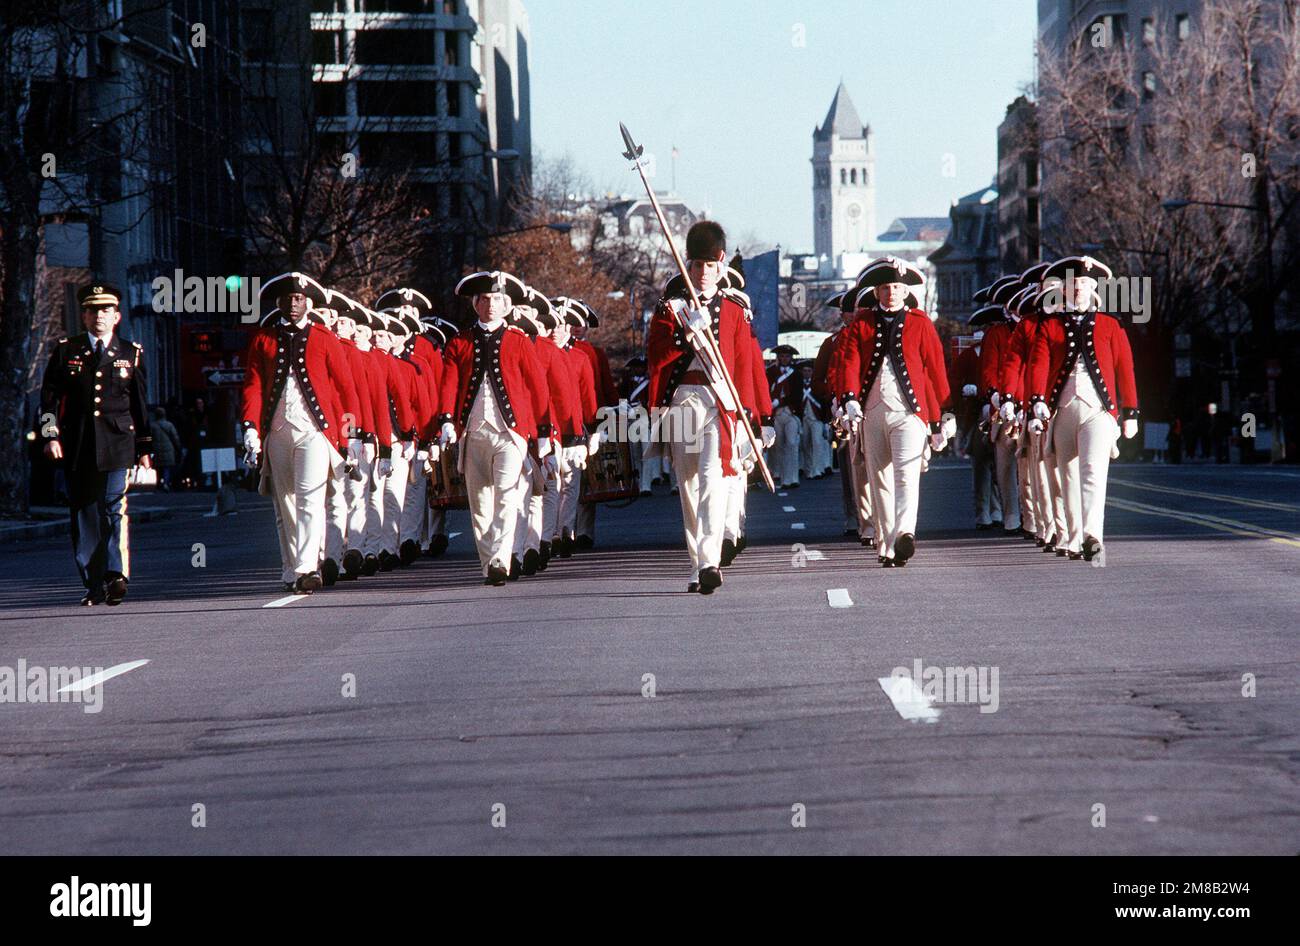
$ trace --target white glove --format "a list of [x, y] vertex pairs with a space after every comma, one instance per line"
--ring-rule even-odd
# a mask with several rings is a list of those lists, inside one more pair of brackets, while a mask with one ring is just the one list
[[1034, 419], [1030, 420], [1027, 426], [1028, 431], [1032, 434], [1041, 434], [1044, 430], [1044, 422], [1036, 417]]
[[392, 473], [392, 462], [390, 458], [385, 457], [381, 457], [378, 461], [376, 469], [376, 476], [380, 479], [385, 479]]
[[584, 446], [564, 447], [565, 457], [568, 467], [571, 471], [585, 469], [587, 454]]
[[1041, 421], [1046, 421], [1050, 419], [1051, 415], [1050, 409], [1044, 401], [1037, 401], [1033, 407], [1033, 414], [1035, 418]]
[[1001, 395], [997, 392], [993, 392], [990, 399], [993, 410], [999, 410], [1001, 406]]
[[1136, 418], [1130, 418], [1123, 421], [1123, 437], [1126, 439], [1133, 439], [1136, 435], [1138, 431], [1138, 422]]
[[761, 428], [761, 437], [764, 448], [770, 448], [774, 445], [776, 438], [776, 432], [774, 427], [766, 426]]
[[962, 393], [963, 397], [975, 397], [978, 392], [977, 386], [973, 384], [967, 384], [963, 386]]
[[594, 456], [600, 448], [603, 437], [601, 431], [597, 430], [590, 437], [586, 446], [587, 456]]
[[552, 446], [550, 437], [539, 437], [537, 441], [537, 454], [539, 458], [544, 458], [552, 454]]
[[861, 420], [863, 416], [860, 404], [857, 400], [850, 400], [845, 404], [843, 415], [846, 422], [852, 425]]
[[941, 432], [945, 441], [952, 438], [956, 435], [957, 426], [955, 416], [950, 413], [945, 413], [941, 418]]
[[449, 421], [442, 424], [439, 440], [440, 445], [445, 446], [456, 443], [457, 437], [454, 425]]
[[401, 454], [403, 459], [408, 463], [415, 459], [416, 449], [416, 443], [413, 441], [403, 441], [401, 444]]
[[985, 404], [982, 408], [981, 413], [981, 423], [986, 422], [990, 419], [992, 409], [989, 404]]
[[712, 321], [710, 313], [704, 309], [688, 309], [685, 317], [687, 325], [691, 330], [698, 332], [702, 332], [711, 328]]
[[417, 449], [415, 453], [415, 459], [420, 462], [428, 461], [429, 457], [429, 453], [427, 450]]
[[929, 442], [932, 452], [935, 454], [941, 453], [946, 446], [947, 440], [942, 430], [940, 432], [930, 434]]
[[261, 453], [261, 444], [259, 432], [254, 427], [249, 427], [244, 431], [243, 438], [243, 443], [246, 453], [253, 455]]
[[430, 472], [440, 459], [441, 453], [441, 447], [435, 442], [428, 449], [428, 465]]
[[1014, 422], [1016, 415], [1015, 405], [1010, 401], [1003, 402], [999, 409], [999, 415], [1002, 421], [1006, 423], [1010, 423]]

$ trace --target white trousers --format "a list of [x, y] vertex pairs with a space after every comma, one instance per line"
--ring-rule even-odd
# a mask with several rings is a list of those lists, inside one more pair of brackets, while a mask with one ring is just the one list
[[770, 453], [776, 479], [783, 485], [798, 484], [799, 480], [801, 424], [798, 417], [785, 407], [781, 407], [775, 413], [773, 421], [776, 438]]
[[271, 494], [276, 507], [282, 566], [282, 581], [293, 582], [297, 576], [316, 571], [325, 535], [326, 515], [325, 502], [332, 450], [324, 435], [316, 429], [298, 429], [286, 424], [269, 432], [264, 445], [270, 478]]
[[559, 476], [560, 485], [557, 528], [556, 536], [564, 535], [574, 537], [583, 475], [583, 469], [572, 466], [561, 469]]
[[639, 469], [639, 488], [641, 492], [651, 491], [653, 481], [664, 474], [663, 461], [661, 457], [657, 455], [652, 458], [645, 458], [644, 454], [646, 445], [640, 441], [634, 440], [629, 444], [632, 462]]
[[400, 443], [394, 443], [392, 448], [391, 465], [391, 474], [383, 481], [382, 500], [383, 507], [380, 540], [380, 549], [397, 555], [401, 539], [401, 528], [407, 493], [410, 461], [404, 459]]
[[852, 489], [852, 518], [846, 517], [846, 528], [856, 527], [860, 538], [874, 537], [880, 534], [875, 514], [875, 500], [865, 452], [865, 445], [860, 428], [858, 434], [850, 438], [845, 448], [846, 467], [842, 471], [842, 475], [847, 475]]
[[1050, 430], [1043, 433], [1032, 435], [1031, 450], [1035, 505], [1035, 521], [1038, 528], [1038, 536], [1048, 542], [1055, 536], [1063, 544], [1068, 538], [1064, 503], [1061, 491], [1060, 473], [1054, 456], [1048, 452]]
[[349, 514], [347, 503], [346, 485], [348, 478], [346, 472], [328, 477], [326, 497], [326, 524], [322, 559], [332, 559], [337, 563], [341, 562], [345, 546]]
[[1037, 515], [1032, 482], [1032, 470], [1033, 464], [1031, 435], [1023, 429], [1016, 453], [1016, 467], [1019, 490], [1019, 503], [1022, 528], [1036, 535], [1038, 530]]
[[859, 425], [865, 457], [878, 543], [881, 555], [893, 557], [898, 536], [915, 533], [919, 502], [919, 490], [923, 453], [928, 435], [928, 427], [917, 414], [905, 411], [890, 411], [882, 404], [869, 408]]
[[674, 395], [673, 406], [692, 419], [685, 429], [695, 431], [694, 442], [687, 443], [685, 437], [676, 437], [671, 442], [672, 467], [677, 477], [684, 529], [691, 570], [691, 580], [697, 580], [700, 569], [719, 566], [730, 494], [723, 471], [720, 453], [721, 424], [715, 396], [708, 387], [696, 385], [680, 385]]
[[468, 495], [470, 518], [482, 571], [485, 577], [491, 564], [508, 570], [522, 498], [521, 483], [525, 451], [508, 432], [500, 432], [484, 427], [467, 434], [461, 444], [463, 469]]
[[367, 498], [373, 465], [373, 461], [367, 459], [365, 450], [358, 461], [358, 472], [362, 478], [359, 482], [348, 478], [343, 479], [343, 490], [348, 513], [348, 519], [345, 534], [345, 550], [356, 550], [365, 553], [368, 528], [368, 514], [369, 508]]
[[408, 479], [399, 533], [399, 544], [409, 540], [416, 542], [422, 549], [428, 545], [428, 506], [427, 499], [428, 477], [424, 470], [425, 462], [417, 451], [416, 459], [409, 464]]
[[804, 414], [801, 423], [800, 451], [801, 455], [801, 467], [805, 475], [811, 477], [820, 475], [831, 467], [831, 455], [830, 444], [827, 438], [827, 425], [821, 421], [810, 410]]
[[1076, 398], [1057, 411], [1053, 419], [1053, 446], [1061, 479], [1061, 490], [1065, 507], [1069, 551], [1080, 553], [1084, 537], [1089, 535], [1103, 542], [1106, 490], [1109, 464], [1119, 431], [1117, 422], [1104, 408], [1088, 404]]
[[996, 479], [1003, 519], [1003, 527], [1007, 530], [1018, 530], [1021, 525], [1016, 455], [1018, 442], [1007, 436], [1007, 431], [1011, 426], [996, 420], [993, 427], [996, 437], [993, 443]]
[[558, 473], [547, 480], [545, 491], [542, 498], [543, 505], [541, 535], [544, 542], [553, 543], [559, 536], [560, 523], [559, 514], [561, 499], [561, 488], [560, 477]]
[[748, 477], [742, 470], [737, 475], [724, 477], [727, 493], [727, 511], [724, 529], [724, 539], [729, 539], [735, 542], [744, 532], [745, 511], [747, 497]]

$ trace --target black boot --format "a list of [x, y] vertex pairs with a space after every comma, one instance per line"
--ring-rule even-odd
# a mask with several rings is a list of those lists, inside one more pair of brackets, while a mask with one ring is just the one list
[[573, 540], [571, 536], [563, 535], [557, 542], [559, 558], [566, 559], [571, 557], [573, 553]]
[[111, 606], [119, 605], [126, 595], [128, 586], [128, 579], [120, 573], [109, 572], [106, 577], [105, 590], [105, 602]]
[[396, 555], [385, 550], [379, 554], [379, 567], [381, 571], [388, 572], [392, 571], [396, 566], [400, 560]]
[[352, 549], [345, 552], [342, 563], [344, 575], [340, 576], [348, 580], [355, 580], [361, 572], [364, 564], [364, 558], [361, 552], [355, 549]]
[[544, 571], [548, 566], [552, 551], [551, 543], [547, 542], [541, 542], [538, 551], [538, 563], [537, 567], [539, 571]]
[[736, 543], [731, 539], [725, 537], [722, 544], [721, 559], [720, 563], [722, 567], [727, 567], [731, 565], [737, 554]]
[[374, 555], [367, 555], [364, 557], [361, 573], [365, 577], [373, 576], [379, 570], [380, 564], [378, 557]]
[[339, 577], [339, 566], [337, 562], [331, 558], [327, 558], [322, 562], [320, 572], [323, 585], [327, 587], [334, 585]]
[[1082, 555], [1085, 560], [1091, 562], [1102, 550], [1102, 543], [1093, 536], [1086, 535], [1082, 545]]
[[521, 572], [523, 576], [527, 577], [535, 575], [538, 570], [538, 565], [540, 556], [538, 551], [533, 549], [526, 549], [521, 566]]
[[322, 579], [318, 572], [310, 572], [298, 576], [294, 584], [294, 593], [304, 595], [311, 595], [322, 587]]
[[520, 560], [517, 556], [512, 555], [506, 580], [514, 582], [519, 580], [522, 570], [522, 564]]
[[508, 579], [508, 574], [507, 570], [496, 564], [492, 564], [489, 568], [487, 577], [485, 579], [485, 584], [498, 587], [505, 585]]
[[591, 550], [594, 546], [594, 538], [586, 535], [577, 535], [575, 542], [576, 548], [582, 550]]
[[912, 534], [908, 533], [900, 536], [896, 542], [895, 551], [895, 559], [898, 566], [901, 567], [915, 554], [915, 540]]
[[400, 564], [404, 567], [410, 565], [418, 558], [420, 551], [420, 547], [418, 542], [409, 539], [402, 542], [399, 550]]
[[711, 565], [700, 570], [699, 579], [699, 593], [703, 595], [710, 595], [714, 590], [722, 585], [723, 581], [722, 575], [720, 569]]
[[428, 553], [430, 557], [437, 557], [443, 554], [446, 550], [450, 541], [446, 534], [437, 534], [432, 537], [429, 548]]

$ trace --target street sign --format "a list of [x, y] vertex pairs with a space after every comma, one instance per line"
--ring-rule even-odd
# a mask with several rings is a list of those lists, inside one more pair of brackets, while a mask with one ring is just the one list
[[203, 473], [210, 473], [228, 472], [236, 470], [235, 459], [235, 451], [233, 447], [201, 449], [201, 464]]
[[209, 386], [234, 385], [243, 384], [245, 373], [244, 368], [204, 368], [205, 380]]

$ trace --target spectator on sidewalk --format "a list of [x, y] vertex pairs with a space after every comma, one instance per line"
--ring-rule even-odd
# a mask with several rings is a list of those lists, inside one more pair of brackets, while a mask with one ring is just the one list
[[175, 427], [167, 417], [166, 411], [160, 405], [153, 409], [154, 448], [155, 452], [154, 462], [158, 472], [158, 489], [163, 492], [171, 491], [173, 472], [180, 458], [181, 444], [180, 436]]

